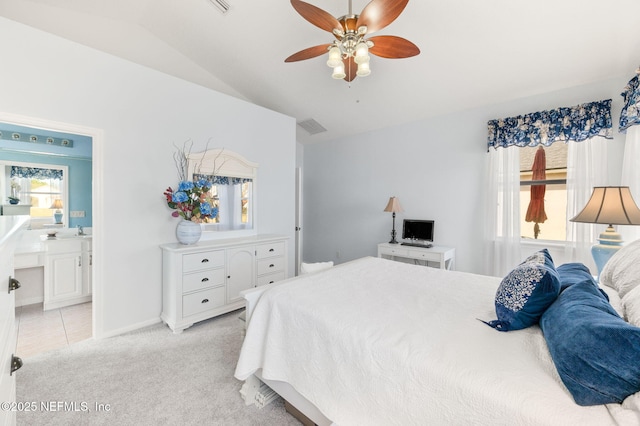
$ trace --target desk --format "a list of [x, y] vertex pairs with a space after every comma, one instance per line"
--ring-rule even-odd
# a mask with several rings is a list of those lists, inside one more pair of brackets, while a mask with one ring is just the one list
[[444, 269], [453, 270], [455, 263], [455, 248], [439, 246], [434, 246], [429, 248], [425, 248], [408, 246], [404, 246], [400, 244], [380, 243], [378, 246], [378, 257], [394, 260], [398, 259], [415, 260], [425, 261], [425, 266], [429, 266], [429, 262], [437, 263], [440, 269]]

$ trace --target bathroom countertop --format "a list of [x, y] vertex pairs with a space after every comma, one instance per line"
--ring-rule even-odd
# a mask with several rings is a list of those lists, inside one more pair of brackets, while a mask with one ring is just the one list
[[82, 240], [91, 240], [92, 234], [76, 235], [74, 230], [69, 230], [69, 232], [58, 232], [55, 237], [48, 236], [45, 230], [40, 229], [38, 230], [30, 230], [25, 232], [21, 240], [16, 247], [15, 255], [21, 255], [43, 253], [47, 251], [46, 246], [46, 242], [62, 241], [75, 239]]

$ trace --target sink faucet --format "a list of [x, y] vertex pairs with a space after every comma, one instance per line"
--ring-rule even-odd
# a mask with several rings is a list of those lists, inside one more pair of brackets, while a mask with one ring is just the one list
[[77, 235], [84, 235], [84, 231], [82, 226], [78, 225], [77, 228]]

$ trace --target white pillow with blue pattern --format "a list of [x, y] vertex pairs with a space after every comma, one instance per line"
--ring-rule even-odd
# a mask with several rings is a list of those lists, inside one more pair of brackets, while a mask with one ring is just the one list
[[547, 249], [543, 249], [533, 254], [509, 273], [502, 281], [496, 292], [495, 305], [497, 320], [490, 321], [485, 323], [499, 331], [509, 331], [523, 329], [539, 323], [540, 318], [546, 310], [556, 299], [560, 292], [560, 285], [559, 278], [552, 259]]

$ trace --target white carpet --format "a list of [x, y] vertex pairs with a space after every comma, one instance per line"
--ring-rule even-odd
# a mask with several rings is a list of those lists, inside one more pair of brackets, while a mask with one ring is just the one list
[[238, 318], [238, 311], [197, 324], [176, 336], [164, 325], [160, 324], [120, 336], [96, 341], [89, 340], [58, 350], [23, 359], [24, 365], [17, 373], [17, 401], [36, 409], [17, 413], [17, 425], [226, 425], [300, 425], [298, 421], [285, 412], [281, 398], [262, 409], [245, 405], [239, 393], [241, 385], [233, 376], [242, 340], [241, 332], [243, 324]]

